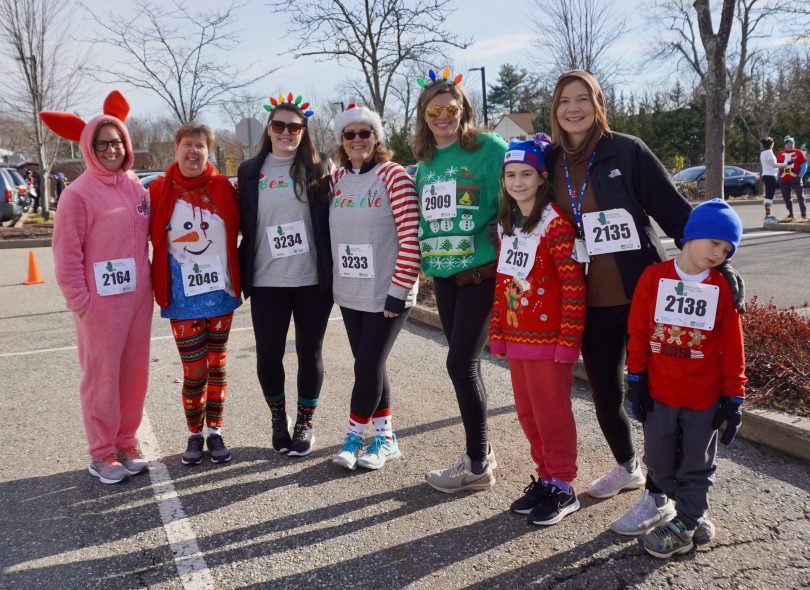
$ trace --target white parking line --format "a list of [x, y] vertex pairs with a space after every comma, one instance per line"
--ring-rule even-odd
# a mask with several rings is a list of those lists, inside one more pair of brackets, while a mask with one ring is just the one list
[[[74, 345], [73, 346], [59, 347], [44, 349], [39, 349], [6, 353], [0, 353], [0, 358], [24, 356], [72, 350], [76, 350], [78, 346]], [[230, 333], [253, 330], [253, 327], [244, 327], [240, 328], [231, 328]], [[168, 340], [173, 339], [173, 336], [169, 335], [170, 336], [162, 336], [152, 337], [150, 341]], [[336, 316], [334, 317], [330, 317], [328, 321], [342, 320], [342, 316]]]
[[145, 411], [137, 434], [144, 458], [149, 461], [149, 475], [163, 525], [181, 582], [185, 590], [206, 590], [215, 588], [215, 583], [197, 542], [195, 534], [174, 487], [167, 467], [160, 459], [162, 453], [148, 416]]

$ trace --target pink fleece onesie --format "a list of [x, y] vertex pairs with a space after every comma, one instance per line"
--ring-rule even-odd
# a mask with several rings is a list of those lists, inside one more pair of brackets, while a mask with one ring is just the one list
[[[148, 252], [149, 214], [147, 192], [130, 169], [134, 160], [130, 137], [124, 124], [116, 117], [104, 115], [91, 119], [81, 132], [80, 147], [88, 169], [61, 194], [54, 230], [52, 246], [58, 284], [73, 315], [77, 333], [78, 354], [83, 376], [80, 387], [81, 403], [90, 456], [98, 458], [106, 456], [119, 449], [137, 445], [136, 431], [141, 421], [147, 386], [153, 300]], [[94, 263], [133, 257], [135, 264], [135, 290], [126, 293], [100, 296], [97, 291]], [[120, 169], [114, 173], [106, 170], [97, 159], [91, 144], [97, 128], [103, 123], [114, 123], [125, 141], [126, 157]]]

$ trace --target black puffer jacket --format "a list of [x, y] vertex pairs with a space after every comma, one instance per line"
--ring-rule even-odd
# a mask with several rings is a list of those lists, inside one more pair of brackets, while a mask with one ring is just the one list
[[[270, 149], [260, 151], [257, 156], [242, 163], [237, 172], [241, 219], [240, 224], [242, 239], [239, 248], [239, 258], [241, 274], [243, 278], [242, 289], [246, 299], [251, 296], [255, 257], [256, 226], [258, 211], [258, 188], [259, 174]], [[319, 285], [323, 291], [331, 291], [332, 283], [332, 259], [329, 226], [329, 206], [327, 201], [329, 177], [328, 173], [320, 182], [317, 190], [309, 192], [307, 196], [312, 223], [318, 281]], [[328, 156], [321, 154], [322, 161], [328, 162]]]
[[[641, 249], [614, 253], [628, 299], [632, 296], [635, 286], [643, 271], [649, 265], [666, 259], [666, 251], [657, 236], [650, 218], [654, 219], [668, 236], [674, 239], [680, 248], [684, 227], [692, 209], [688, 201], [678, 192], [664, 167], [641, 139], [635, 137], [609, 131], [597, 143], [596, 154], [590, 173], [591, 187], [600, 210], [624, 208], [632, 215], [640, 235]], [[547, 170], [553, 171], [562, 152], [558, 146], [546, 158]]]

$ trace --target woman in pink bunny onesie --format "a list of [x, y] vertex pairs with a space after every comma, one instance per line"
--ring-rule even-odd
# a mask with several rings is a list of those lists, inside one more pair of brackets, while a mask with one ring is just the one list
[[40, 117], [50, 129], [62, 137], [79, 143], [88, 169], [62, 193], [52, 244], [57, 281], [75, 320], [79, 359], [83, 374], [80, 390], [82, 412], [91, 458], [89, 472], [108, 485], [147, 470], [147, 463], [138, 452], [136, 432], [141, 421], [148, 381], [149, 351], [153, 302], [147, 244], [149, 213], [146, 191], [131, 170], [134, 158], [130, 137], [124, 123], [130, 107], [121, 93], [114, 90], [105, 100], [103, 114], [86, 122], [71, 113], [41, 112]]

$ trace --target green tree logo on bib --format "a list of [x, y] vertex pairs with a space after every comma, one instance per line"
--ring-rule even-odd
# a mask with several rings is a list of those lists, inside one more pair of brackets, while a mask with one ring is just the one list
[[279, 236], [283, 236], [284, 234], [284, 232], [282, 226], [278, 225], [280, 226], [277, 226], [277, 232]]
[[106, 265], [106, 270], [109, 272], [113, 272], [113, 266], [111, 262], [112, 261], [108, 261]]
[[598, 219], [598, 220], [601, 225], [606, 225], [607, 221], [604, 212], [600, 212]]
[[676, 294], [680, 296], [682, 296], [683, 295], [685, 290], [683, 282], [679, 281], [675, 289]]
[[199, 274], [200, 273], [200, 269], [199, 268], [198, 263], [195, 262], [193, 266], [193, 271], [195, 274]]

